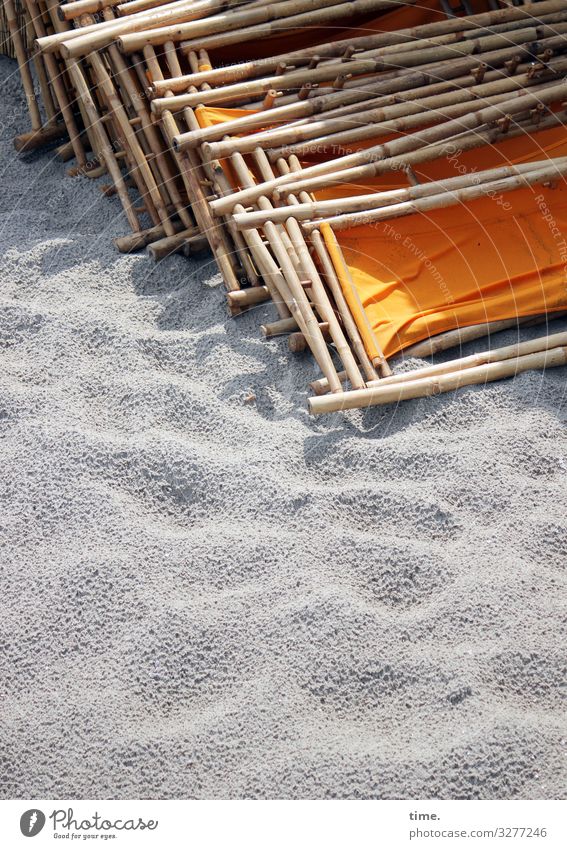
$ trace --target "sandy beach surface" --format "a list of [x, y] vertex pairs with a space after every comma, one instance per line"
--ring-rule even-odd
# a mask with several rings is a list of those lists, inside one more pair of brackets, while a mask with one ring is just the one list
[[[1, 58], [0, 383], [2, 592], [0, 596], [2, 797], [93, 798], [555, 798], [564, 796], [567, 761], [565, 686], [567, 526], [565, 369], [525, 373], [516, 379], [427, 400], [313, 419], [306, 412], [307, 382], [318, 374], [309, 357], [289, 355], [285, 340], [264, 341], [258, 324], [276, 314], [266, 305], [235, 320], [228, 317], [221, 278], [211, 260], [191, 261], [177, 255], [155, 265], [145, 253], [123, 257], [114, 250], [111, 239], [128, 231], [119, 202], [101, 196], [100, 181], [74, 178], [48, 152], [17, 158], [11, 138], [29, 127], [14, 61]], [[517, 331], [494, 336], [493, 345], [514, 342]], [[522, 332], [522, 339], [545, 333], [545, 327]], [[475, 342], [463, 354], [486, 347]]]

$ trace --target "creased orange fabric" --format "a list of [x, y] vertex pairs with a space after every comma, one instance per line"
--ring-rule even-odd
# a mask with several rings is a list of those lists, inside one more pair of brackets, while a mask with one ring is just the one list
[[[365, 315], [364, 323], [355, 309], [353, 314], [361, 330], [370, 357], [377, 355], [367, 330], [367, 322], [387, 358], [410, 345], [441, 332], [468, 325], [567, 309], [567, 185], [561, 180], [549, 187], [537, 186], [434, 211], [335, 232]], [[423, 165], [416, 170], [421, 180], [432, 180], [497, 166], [567, 155], [567, 132], [562, 127], [526, 136]], [[359, 185], [348, 184], [315, 193], [318, 199], [373, 192], [400, 184], [400, 173]], [[206, 125], [245, 113], [239, 110], [199, 109], [199, 122]], [[346, 293], [352, 284], [334, 263]]]

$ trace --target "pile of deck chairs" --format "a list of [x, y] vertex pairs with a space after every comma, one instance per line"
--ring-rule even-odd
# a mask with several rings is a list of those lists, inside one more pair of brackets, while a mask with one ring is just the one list
[[308, 405], [316, 414], [425, 396], [567, 362], [567, 333], [558, 333], [440, 363], [407, 369], [408, 357], [424, 357], [510, 327], [546, 322], [567, 312], [567, 248], [561, 236], [566, 214], [567, 139], [563, 127], [567, 97], [567, 2], [550, 0], [513, 5], [505, 0], [395, 2], [391, 0], [130, 0], [121, 4], [113, 0], [2, 0], [9, 50], [18, 62], [31, 122], [14, 141], [20, 155], [45, 146], [70, 165], [71, 177], [106, 177], [105, 192], [119, 197], [130, 232], [115, 241], [119, 251], [148, 250], [157, 260], [173, 252], [213, 254], [226, 286], [228, 307], [233, 316], [267, 300], [273, 303], [273, 319], [261, 326], [266, 337], [285, 335], [291, 352], [311, 352], [321, 370]]

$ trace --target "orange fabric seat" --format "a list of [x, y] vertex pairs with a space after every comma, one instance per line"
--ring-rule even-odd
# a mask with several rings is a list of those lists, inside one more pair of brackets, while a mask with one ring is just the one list
[[[535, 186], [430, 212], [340, 231], [336, 235], [367, 318], [386, 357], [414, 343], [441, 332], [473, 324], [567, 309], [567, 188], [563, 179], [551, 187]], [[418, 172], [420, 178], [437, 179], [491, 167], [567, 155], [567, 132], [561, 127], [528, 137], [522, 137], [421, 167]], [[341, 197], [360, 193], [360, 186], [341, 186]], [[337, 196], [336, 190], [318, 193], [319, 198]], [[382, 186], [392, 188], [392, 181]]]
[[[536, 186], [423, 214], [405, 217], [376, 225], [359, 226], [336, 234], [365, 315], [348, 299], [371, 357], [378, 352], [367, 332], [369, 323], [378, 343], [387, 358], [410, 345], [441, 332], [468, 325], [567, 309], [567, 245], [562, 234], [567, 233], [567, 187], [562, 179], [552, 187]], [[522, 137], [420, 166], [417, 172], [421, 180], [439, 179], [490, 167], [567, 155], [567, 132], [561, 127]], [[399, 172], [365, 185], [344, 185], [315, 193], [317, 198], [344, 197], [401, 185]], [[245, 114], [243, 110], [200, 108], [197, 112], [202, 127]], [[335, 267], [347, 294], [350, 286], [340, 267]]]

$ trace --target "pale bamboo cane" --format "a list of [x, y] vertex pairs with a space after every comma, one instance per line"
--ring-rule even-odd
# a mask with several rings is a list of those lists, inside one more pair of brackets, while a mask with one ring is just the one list
[[[485, 27], [496, 33], [500, 27], [510, 25], [525, 26], [529, 23], [536, 25], [560, 20], [565, 14], [564, 0], [552, 0], [548, 2], [537, 3], [538, 13], [537, 17], [528, 12], [528, 6], [514, 6], [496, 11], [463, 17], [457, 17], [411, 28], [379, 33], [320, 44], [313, 47], [224, 67], [204, 70], [178, 78], [164, 81], [170, 84], [167, 88], [175, 93], [182, 91], [192, 85], [198, 86], [204, 82], [215, 85], [239, 82], [274, 71], [284, 63], [293, 66], [307, 64], [314, 59], [324, 61], [343, 56], [346, 50], [354, 49], [358, 59], [361, 51], [382, 49], [407, 44], [412, 45], [422, 39], [439, 39], [448, 34], [458, 37], [460, 33], [467, 32], [474, 35]], [[154, 96], [161, 96], [166, 86], [157, 85], [153, 90]], [[194, 49], [182, 42], [180, 46], [182, 50]]]
[[546, 105], [555, 102], [560, 102], [567, 95], [567, 84], [562, 82], [558, 84], [552, 83], [536, 87], [535, 91], [515, 92], [508, 100], [500, 101], [497, 105], [484, 108], [467, 116], [445, 122], [440, 126], [435, 126], [417, 133], [410, 134], [386, 144], [373, 146], [361, 152], [341, 157], [336, 160], [312, 167], [309, 171], [314, 175], [330, 172], [336, 169], [342, 171], [369, 160], [386, 159], [444, 139], [495, 121], [506, 115], [515, 115], [540, 104]]
[[[33, 62], [40, 89], [40, 99], [43, 105], [47, 120], [47, 124], [52, 124], [57, 123], [59, 116], [51, 90], [50, 82], [47, 73], [43, 57], [36, 51], [32, 51], [31, 59]], [[23, 12], [25, 26], [26, 38], [28, 44], [33, 44], [35, 36], [35, 32], [27, 4], [21, 1]]]
[[67, 64], [68, 71], [78, 96], [81, 100], [90, 122], [90, 128], [96, 141], [96, 150], [112, 179], [123, 206], [127, 218], [133, 231], [138, 231], [142, 229], [139, 219], [128, 193], [120, 168], [103, 124], [101, 120], [80, 66], [76, 61], [70, 60]]
[[[299, 101], [287, 106], [272, 108], [268, 113], [255, 113], [181, 135], [173, 140], [177, 150], [197, 147], [206, 142], [214, 142], [227, 135], [231, 136], [240, 135], [244, 153], [250, 141], [241, 135], [265, 126], [267, 121], [274, 126], [270, 130], [253, 134], [262, 148], [278, 144], [287, 144], [291, 135], [293, 139], [298, 128], [305, 128], [307, 138], [312, 123], [354, 114], [362, 110], [413, 102], [426, 97], [472, 88], [470, 75], [452, 78], [431, 84], [426, 83], [427, 77], [420, 73], [406, 80], [406, 84], [414, 87], [399, 89], [393, 93], [375, 96], [374, 91], [352, 92], [337, 91], [329, 95], [323, 95], [314, 100]], [[509, 76], [506, 70], [496, 69], [488, 70], [484, 77], [485, 81], [507, 80], [513, 77], [520, 77], [529, 70], [529, 64], [519, 64], [515, 73]], [[548, 62], [551, 71], [563, 71], [563, 59]]]
[[[95, 91], [91, 99], [94, 111], [83, 102], [83, 98], [78, 93], [77, 88], [74, 83], [74, 78], [77, 73], [81, 74], [87, 89], [92, 91], [92, 85], [88, 75], [88, 67], [79, 65], [73, 66], [73, 72], [70, 71], [70, 64], [62, 60], [60, 66], [61, 79], [66, 91], [73, 94], [73, 99], [69, 101], [70, 108], [77, 106], [87, 135], [90, 146], [96, 161], [100, 167], [106, 170], [105, 159], [101, 147], [103, 137], [109, 143], [105, 128], [101, 132], [93, 129], [92, 122], [96, 113], [98, 122], [100, 118], [99, 108], [94, 99]], [[58, 13], [58, 0], [44, 0], [43, 7], [45, 11], [43, 18], [43, 24], [45, 31], [52, 28], [56, 34], [69, 33], [71, 24], [60, 19]], [[76, 172], [91, 178], [97, 177], [97, 167], [93, 167], [90, 161], [83, 162], [81, 157], [77, 157], [78, 165]], [[57, 57], [53, 57], [55, 74], [58, 66]], [[35, 5], [40, 10], [40, 3]], [[83, 25], [81, 20], [78, 25]], [[119, 168], [116, 173], [121, 173]]]
[[160, 6], [166, 5], [172, 0], [128, 0], [128, 2], [117, 2], [116, 10], [120, 16], [126, 16], [143, 11], [151, 10]]
[[[369, 194], [302, 203], [294, 206], [289, 210], [285, 207], [274, 208], [272, 212], [266, 211], [256, 211], [233, 215], [235, 224], [241, 230], [251, 227], [261, 227], [267, 219], [276, 223], [287, 220], [291, 216], [298, 220], [304, 221], [324, 218], [334, 211], [342, 214], [353, 211], [367, 211], [412, 201], [445, 192], [451, 193], [461, 189], [533, 172], [552, 166], [559, 169], [567, 165], [567, 157], [559, 157], [508, 166], [504, 166], [478, 171], [408, 187]], [[562, 172], [558, 169], [555, 173], [558, 178]]]
[[483, 197], [492, 196], [498, 197], [502, 194], [561, 178], [567, 173], [567, 161], [561, 165], [557, 164], [498, 180], [465, 187], [449, 192], [441, 192], [414, 200], [381, 208], [330, 217], [313, 222], [308, 221], [303, 223], [303, 229], [307, 232], [318, 228], [323, 224], [329, 224], [335, 230], [342, 230], [410, 215], [467, 203]]
[[[234, 153], [231, 159], [231, 164], [236, 174], [241, 185], [246, 186], [254, 186], [254, 180], [242, 156], [238, 153]], [[294, 246], [284, 226], [278, 224], [277, 229], [278, 235], [295, 266], [298, 269], [300, 265], [300, 261]], [[258, 206], [263, 209], [272, 209], [272, 204], [268, 199], [261, 197], [258, 201]], [[278, 311], [281, 317], [288, 317], [287, 307], [283, 312], [278, 306]], [[259, 162], [260, 174], [264, 163]], [[218, 165], [219, 169], [222, 166]], [[283, 299], [287, 302], [288, 299]], [[267, 166], [269, 169], [269, 162]]]
[[[294, 219], [289, 219], [286, 223], [286, 228], [297, 254], [302, 272], [305, 278], [310, 281], [311, 298], [314, 302], [323, 322], [328, 325], [329, 335], [335, 346], [340, 359], [352, 385], [359, 388], [364, 387], [364, 381], [352, 352], [337, 319], [318, 271], [312, 259], [300, 227]], [[264, 151], [258, 149], [253, 155], [260, 169], [268, 176], [273, 173]], [[288, 204], [293, 204], [297, 201], [294, 196], [289, 196]]]
[[[346, 301], [339, 281], [335, 272], [333, 264], [323, 240], [318, 232], [313, 232], [311, 236], [311, 242], [321, 265], [328, 286], [333, 296], [334, 302], [341, 318], [346, 332], [350, 340], [354, 352], [367, 379], [377, 379], [378, 375], [365, 350], [364, 345], [354, 319]], [[301, 165], [297, 157], [291, 156], [288, 162], [282, 158], [276, 163], [280, 173], [286, 173], [291, 170], [301, 172]], [[305, 193], [301, 193], [297, 202], [293, 203], [296, 199], [292, 197], [291, 203], [295, 206], [310, 200], [310, 196]]]
[[131, 174], [137, 184], [138, 190], [154, 225], [162, 223], [167, 235], [173, 235], [174, 231], [161, 196], [143, 150], [138, 139], [133, 131], [121, 100], [117, 94], [110, 76], [100, 55], [96, 53], [91, 53], [88, 58], [89, 64], [93, 69], [99, 90], [106, 102], [109, 112], [112, 117], [117, 134], [121, 141], [123, 148], [128, 151], [132, 166]]
[[69, 21], [80, 17], [85, 14], [96, 14], [109, 7], [114, 7], [118, 5], [119, 0], [73, 0], [73, 2], [61, 3], [59, 7], [59, 15], [60, 19]]
[[3, 0], [7, 24], [17, 61], [31, 122], [32, 132], [37, 134], [42, 128], [42, 119], [34, 89], [34, 85], [24, 44], [18, 22], [13, 0]]
[[[283, 277], [273, 277], [272, 259], [268, 259], [269, 254], [265, 249], [260, 235], [256, 232], [244, 235], [245, 240], [252, 256], [262, 271], [265, 283], [267, 288], [281, 320], [285, 320], [291, 315], [291, 311], [287, 304], [289, 294]], [[253, 180], [247, 169], [242, 167], [241, 159], [235, 159], [234, 166], [243, 185], [253, 185]], [[258, 202], [262, 203], [263, 199]]]
[[[177, 149], [186, 149], [201, 144], [206, 141], [214, 141], [227, 134], [241, 134], [270, 124], [275, 125], [293, 120], [296, 125], [319, 120], [318, 116], [327, 113], [339, 116], [358, 110], [365, 101], [374, 101], [373, 106], [391, 105], [397, 102], [395, 98], [406, 98], [419, 97], [419, 90], [431, 95], [470, 86], [472, 81], [468, 75], [478, 66], [480, 60], [473, 56], [461, 60], [438, 63], [425, 66], [417, 72], [411, 69], [379, 75], [376, 81], [365, 77], [364, 88], [358, 83], [354, 90], [343, 89], [327, 93], [324, 88], [318, 96], [304, 100], [298, 100], [283, 106], [276, 106], [270, 109], [268, 115], [263, 112], [253, 114], [227, 122], [221, 127], [208, 127], [193, 133], [184, 134], [173, 140]], [[485, 78], [487, 82], [508, 77], [508, 67], [503, 67], [506, 62], [520, 60], [518, 67], [522, 72], [530, 68], [524, 59], [532, 60], [530, 53], [522, 48], [517, 56], [515, 51], [506, 50], [494, 51], [483, 56], [485, 64], [490, 63]], [[556, 61], [552, 60], [550, 64], [551, 70]], [[155, 100], [151, 110], [156, 111]], [[276, 134], [277, 128], [269, 132]]]
[[527, 370], [542, 369], [565, 365], [567, 361], [567, 347], [556, 347], [506, 360], [493, 362], [447, 374], [443, 374], [404, 383], [396, 383], [390, 386], [377, 386], [364, 389], [309, 398], [309, 412], [314, 415], [325, 413], [399, 402], [405, 400], [436, 395], [471, 385], [476, 385], [514, 376]]
[[[224, 214], [236, 203], [243, 205], [254, 201], [258, 194], [269, 195], [274, 192], [295, 193], [302, 190], [312, 191], [332, 185], [369, 179], [390, 171], [405, 170], [410, 166], [453, 154], [458, 150], [462, 152], [488, 144], [494, 144], [496, 140], [503, 138], [500, 128], [490, 130], [482, 128], [473, 132], [457, 134], [453, 140], [440, 141], [436, 144], [428, 144], [416, 150], [363, 165], [335, 171], [335, 161], [304, 169], [301, 180], [292, 183], [287, 174], [252, 189], [235, 192], [230, 199], [219, 199], [211, 201], [211, 208], [216, 216]], [[560, 115], [553, 114], [541, 120], [537, 126], [531, 125], [532, 131], [539, 131], [563, 124]], [[518, 121], [517, 125], [512, 124], [505, 137], [510, 138], [526, 133], [526, 126]], [[318, 169], [313, 177], [314, 169]]]
[[[479, 99], [472, 97], [470, 101], [455, 104], [441, 108], [432, 108], [426, 112], [419, 112], [396, 119], [377, 123], [313, 139], [308, 145], [294, 145], [282, 148], [277, 147], [269, 151], [269, 156], [272, 162], [282, 155], [293, 154], [303, 156], [314, 151], [329, 150], [343, 152], [363, 141], [369, 139], [376, 141], [386, 136], [412, 133], [414, 138], [421, 137], [420, 127], [427, 130], [463, 116], [470, 117], [475, 112], [500, 104], [508, 105], [511, 99], [523, 96], [526, 90], [524, 86], [515, 91], [508, 91]], [[430, 133], [434, 141], [446, 135], [441, 128], [438, 133]], [[534, 92], [543, 91], [544, 87], [541, 83], [533, 87]], [[212, 148], [216, 149], [218, 145], [211, 145], [208, 149], [210, 155], [214, 155]]]
[[[187, 153], [176, 154], [176, 158], [184, 184], [190, 199], [193, 212], [201, 233], [206, 234], [228, 291], [240, 290], [240, 283], [236, 274], [230, 258], [230, 250], [220, 229], [212, 216], [198, 176], [199, 163], [194, 150]], [[153, 46], [147, 46], [144, 50], [144, 57], [147, 63], [151, 74], [154, 79], [164, 78]], [[161, 117], [161, 127], [168, 143], [178, 132], [177, 123], [170, 112], [165, 111]]]
[[[513, 32], [513, 38], [507, 33], [491, 35], [481, 39], [471, 39], [446, 46], [423, 49], [412, 47], [405, 53], [393, 53], [391, 59], [371, 57], [351, 60], [347, 67], [348, 73], [354, 77], [360, 76], [364, 77], [386, 71], [456, 60], [473, 54], [477, 56], [488, 52], [534, 42], [538, 39], [552, 38], [567, 31], [567, 23], [560, 23], [553, 26], [531, 27]], [[210, 105], [221, 103], [237, 103], [265, 93], [270, 90], [298, 90], [307, 83], [319, 83], [332, 81], [345, 71], [345, 65], [341, 61], [320, 65], [310, 70], [302, 68], [297, 71], [211, 89], [199, 102], [196, 94], [186, 93], [167, 98], [156, 98], [153, 103], [153, 110], [159, 112], [161, 108], [178, 109], [181, 105], [194, 107], [199, 103]]]
[[60, 140], [66, 137], [67, 131], [66, 127], [64, 123], [59, 123], [44, 126], [32, 131], [20, 134], [14, 138], [14, 147], [20, 153], [29, 152], [45, 146], [49, 144]]
[[[266, 280], [267, 284], [271, 291], [272, 297], [280, 318], [288, 318], [291, 311], [289, 304], [292, 299], [287, 286], [283, 290], [281, 283], [277, 283], [275, 287], [271, 286], [270, 281]], [[235, 153], [231, 158], [231, 164], [241, 185], [248, 186], [254, 183], [252, 176], [241, 154]], [[277, 234], [295, 267], [299, 272], [300, 266], [300, 261], [294, 246], [285, 228], [279, 224], [276, 229]], [[258, 205], [262, 208], [271, 208], [271, 204], [266, 198], [259, 198]], [[251, 249], [256, 246], [260, 237], [256, 232], [251, 240], [247, 240]]]
[[[227, 292], [227, 299], [232, 310], [237, 312], [270, 300], [272, 296], [272, 294], [268, 286], [259, 286], [246, 289], [235, 290]], [[274, 262], [272, 267], [263, 265], [259, 262], [264, 279], [273, 279], [270, 277], [279, 273], [277, 267]], [[259, 236], [259, 248], [263, 248], [268, 251]], [[254, 231], [251, 231], [252, 237], [254, 235]], [[253, 249], [250, 250], [254, 253]]]
[[[253, 265], [245, 249], [245, 242], [234, 226], [231, 219], [227, 219], [228, 236], [220, 225], [219, 230], [220, 238], [225, 247], [227, 261], [232, 263], [234, 274], [243, 284], [242, 274], [254, 285], [258, 285], [260, 281]], [[219, 195], [231, 190], [220, 165], [201, 159], [199, 166], [212, 187], [219, 185]], [[164, 47], [164, 53], [170, 73], [181, 73], [176, 47], [173, 42], [168, 42]], [[194, 129], [199, 125], [193, 110], [185, 109], [182, 114], [187, 126]], [[188, 61], [192, 62], [196, 61], [196, 57], [190, 56]], [[194, 161], [198, 161], [197, 155]]]
[[172, 166], [168, 153], [164, 148], [157, 129], [152, 122], [147, 102], [142, 93], [136, 86], [132, 77], [131, 69], [127, 66], [123, 56], [113, 44], [108, 49], [108, 56], [113, 65], [117, 80], [122, 88], [123, 94], [127, 94], [132, 109], [140, 120], [140, 127], [151, 151], [150, 163], [155, 163], [156, 175], [160, 191], [166, 193], [165, 201], [169, 197], [176, 213], [183, 222], [186, 228], [191, 228], [194, 222], [181, 195], [176, 183], [178, 175]]
[[[63, 162], [67, 162], [75, 157], [75, 153], [72, 146], [70, 141], [65, 142], [56, 148], [56, 155], [57, 159]], [[81, 136], [81, 142], [83, 142], [83, 138]]]
[[[159, 6], [165, 5], [172, 0], [130, 0], [127, 2], [122, 2], [117, 5], [116, 8], [119, 15], [127, 16], [142, 11], [151, 10]], [[248, 6], [253, 4], [248, 0], [225, 0], [221, 8], [224, 10], [240, 6]], [[202, 84], [202, 81], [197, 84]]]
[[[79, 58], [110, 43], [122, 33], [133, 32], [183, 21], [192, 21], [211, 14], [223, 6], [224, 0], [175, 0], [167, 5], [115, 20], [90, 23], [77, 30], [70, 30], [62, 37], [62, 33], [55, 33], [37, 41], [37, 45], [41, 52], [60, 52], [66, 58]], [[72, 51], [70, 47], [71, 41], [78, 42]], [[267, 5], [273, 0], [266, 0]]]
[[[58, 66], [53, 56], [47, 54], [44, 58], [46, 71], [53, 89], [55, 97], [69, 136], [69, 142], [79, 167], [85, 166], [87, 159], [86, 154], [72, 106], [68, 97], [66, 87]], [[40, 37], [46, 33], [45, 26], [37, 4], [30, 0], [22, 0], [28, 12], [36, 36]]]
[[[416, 98], [401, 98], [397, 95], [378, 98], [385, 103], [377, 107], [373, 101], [354, 106], [340, 116], [331, 115], [302, 123], [296, 122], [245, 137], [233, 137], [217, 142], [205, 142], [210, 155], [220, 159], [230, 155], [235, 147], [244, 154], [258, 147], [271, 150], [269, 155], [271, 159], [294, 154], [299, 156], [327, 146], [334, 146], [338, 149], [350, 142], [379, 136], [383, 123], [388, 127], [393, 126], [396, 133], [398, 125], [404, 132], [405, 126], [401, 119], [411, 117], [412, 121], [439, 121], [445, 118], [447, 108], [459, 105], [466, 109], [492, 96], [522, 90], [531, 85], [541, 85], [541, 78], [527, 79], [518, 75], [513, 77], [496, 79], [485, 85], [451, 90], [429, 95], [429, 86], [414, 90]], [[567, 69], [567, 58], [561, 64], [560, 69]], [[400, 120], [399, 124], [387, 123]]]
[[[255, 286], [260, 285], [260, 280], [245, 241], [234, 225], [231, 215], [225, 222], [240, 262], [250, 283]], [[211, 181], [217, 188], [217, 193], [224, 197], [232, 192], [232, 188], [220, 164], [214, 160], [210, 161], [203, 156], [202, 164], [205, 172]], [[186, 121], [188, 126], [194, 128], [198, 127], [198, 121], [192, 110], [185, 110]], [[198, 67], [199, 59], [196, 53], [187, 54], [191, 67]], [[281, 318], [290, 314], [285, 306], [278, 301], [276, 305]], [[175, 63], [171, 68], [181, 74], [181, 69], [173, 45], [172, 47]], [[210, 65], [210, 58], [206, 52], [201, 52], [203, 61]], [[208, 84], [203, 84], [202, 89], [208, 88]]]
[[[319, 232], [315, 230], [311, 235], [311, 241], [322, 266], [325, 279], [332, 292], [334, 300], [340, 313], [355, 353], [367, 380], [377, 379], [379, 376], [365, 349], [354, 319], [347, 304], [334, 268], [323, 240]], [[347, 374], [344, 370], [344, 379], [347, 380]]]
[[[209, 35], [204, 35], [200, 40], [200, 45], [204, 48], [210, 50], [257, 39], [269, 38], [285, 29], [290, 29], [305, 25], [310, 26], [306, 15], [297, 15], [295, 19], [286, 21], [276, 20], [270, 23], [244, 27], [236, 32], [220, 32]], [[342, 17], [342, 11], [336, 6], [326, 16], [319, 12], [312, 13], [311, 20], [311, 25], [319, 24], [324, 27], [331, 21]], [[351, 11], [349, 18], [377, 10], [360, 5], [355, 2], [351, 2]], [[192, 34], [187, 41], [182, 42], [184, 49], [195, 48], [196, 36]]]
[[[466, 133], [456, 136], [453, 140], [431, 145], [392, 159], [377, 163], [365, 171], [364, 179], [390, 172], [402, 170], [408, 172], [411, 168], [420, 164], [444, 157], [450, 158], [455, 154], [459, 155], [487, 144], [492, 146], [498, 142], [524, 135], [531, 135], [535, 132], [539, 132], [564, 125], [562, 117], [559, 113], [554, 113], [542, 119], [536, 126], [531, 118], [513, 123], [505, 134], [500, 128]], [[311, 190], [321, 188], [321, 184], [328, 185], [326, 177], [309, 179], [302, 187]], [[360, 174], [353, 176], [353, 172], [359, 172], [360, 169], [352, 169], [348, 174], [347, 180], [359, 180]], [[291, 185], [291, 190], [297, 191], [298, 187]]]
[[[164, 238], [166, 234], [163, 225], [159, 225], [114, 239], [113, 243], [119, 252], [124, 253], [132, 253], [141, 250], [149, 245], [153, 242]], [[182, 230], [184, 225], [180, 222], [173, 221], [173, 226], [176, 232]]]
[[[525, 43], [480, 54], [474, 54], [455, 59], [423, 65], [417, 68], [410, 67], [378, 74], [373, 77], [365, 77], [363, 88], [359, 78], [348, 79], [348, 74], [339, 87], [346, 102], [368, 98], [368, 92], [389, 93], [416, 85], [415, 80], [422, 76], [423, 82], [428, 81], [453, 78], [468, 72], [476, 74], [479, 69], [484, 73], [486, 69], [504, 66], [507, 71], [509, 65], [530, 60], [541, 69], [545, 68], [545, 62], [534, 61], [535, 52], [541, 56], [564, 52], [566, 44], [564, 36], [560, 35], [538, 41], [534, 43]], [[291, 95], [286, 95], [278, 98], [278, 106], [296, 104], [299, 98], [297, 92]], [[312, 97], [315, 103], [325, 95], [325, 88], [315, 90]], [[246, 109], [261, 109], [261, 102], [247, 102]]]
[[[536, 316], [518, 317], [510, 319], [487, 322], [443, 332], [403, 349], [400, 353], [404, 360], [408, 358], [425, 358], [454, 347], [461, 347], [465, 344], [513, 328], [526, 328], [565, 318], [567, 313], [561, 311], [541, 314]], [[325, 394], [330, 390], [326, 378], [321, 378], [312, 382], [310, 386], [317, 395]], [[419, 371], [423, 371], [423, 368], [395, 374], [390, 378], [380, 380], [376, 385], [382, 385], [382, 380], [397, 382], [395, 378], [409, 379]], [[346, 382], [347, 378], [345, 371], [338, 374], [342, 383]], [[458, 361], [449, 361], [448, 365]]]
[[[240, 81], [274, 71], [283, 63], [290, 65], [307, 64], [314, 60], [326, 61], [354, 50], [357, 54], [361, 51], [409, 44], [427, 38], [436, 38], [448, 34], [473, 34], [487, 27], [496, 33], [500, 26], [513, 23], [526, 26], [530, 23], [535, 26], [543, 22], [548, 22], [551, 16], [565, 12], [564, 0], [548, 0], [524, 6], [510, 6], [506, 8], [463, 17], [454, 17], [404, 29], [376, 32], [372, 32], [367, 35], [333, 41], [263, 59], [242, 62], [225, 67], [199, 71], [198, 78], [188, 81], [188, 85], [199, 85], [204, 82], [217, 85]], [[181, 42], [181, 50], [194, 49]]]
[[199, 234], [196, 228], [193, 227], [172, 235], [169, 235], [163, 238], [150, 243], [148, 247], [148, 252], [154, 260], [159, 260], [167, 257], [177, 252], [182, 249], [187, 245], [191, 246], [198, 252], [208, 249], [209, 245], [206, 236]]
[[[268, 223], [265, 232], [271, 249], [281, 269], [281, 273], [267, 252], [257, 231], [247, 231], [247, 235], [251, 240], [249, 244], [254, 245], [259, 264], [262, 269], [265, 282], [271, 281], [276, 285], [280, 295], [287, 305], [303, 333], [321, 370], [329, 382], [332, 392], [341, 391], [341, 385], [333, 362], [317, 319], [314, 314], [291, 256], [286, 248], [280, 232], [276, 226]], [[231, 161], [241, 183], [249, 182], [250, 178], [246, 164], [240, 154], [234, 154]]]
[[[175, 205], [171, 192], [175, 195], [176, 188], [174, 182], [170, 188], [164, 178], [162, 165], [167, 168], [162, 159], [164, 152], [162, 145], [155, 146], [158, 135], [149, 118], [142, 105], [146, 103], [145, 95], [136, 91], [130, 72], [123, 57], [114, 45], [109, 45], [104, 52], [104, 58], [108, 67], [110, 83], [118, 85], [117, 94], [122, 104], [122, 123], [129, 122], [129, 131], [126, 137], [126, 144], [132, 139], [134, 146], [129, 145], [128, 150], [135, 172], [132, 176], [137, 185], [141, 179], [142, 186], [141, 195], [144, 200], [149, 196], [151, 204], [150, 216], [154, 210], [159, 220], [166, 221], [166, 228], [171, 236], [175, 230], [169, 216], [175, 209], [175, 214], [187, 220], [186, 227], [191, 227], [193, 222], [182, 204]], [[103, 12], [104, 21], [115, 20], [116, 10], [107, 7]], [[148, 185], [145, 181], [145, 177], [149, 177], [152, 182]], [[129, 118], [132, 113], [135, 117]]]
[[332, 262], [338, 277], [345, 281], [345, 284], [348, 288], [353, 299], [357, 302], [359, 310], [364, 326], [359, 328], [360, 334], [363, 338], [370, 339], [376, 352], [375, 356], [371, 357], [371, 361], [373, 366], [379, 373], [383, 377], [391, 375], [392, 371], [385, 357], [379, 342], [371, 326], [361, 302], [358, 292], [354, 284], [351, 273], [340, 246], [332, 229], [329, 226], [326, 231], [332, 243]]
[[266, 338], [269, 338], [280, 335], [285, 335], [298, 330], [298, 325], [294, 318], [291, 317], [286, 319], [280, 319], [277, 321], [261, 325], [261, 331]]
[[551, 312], [535, 316], [519, 317], [483, 323], [456, 329], [444, 332], [404, 348], [401, 354], [404, 358], [408, 357], [425, 358], [455, 347], [461, 347], [465, 344], [480, 338], [487, 337], [499, 332], [518, 327], [529, 327], [564, 317], [564, 312]]
[[[400, 5], [398, 0], [351, 0], [347, 3], [336, 0], [285, 0], [226, 15], [213, 16], [206, 20], [199, 20], [151, 29], [131, 31], [119, 37], [120, 49], [127, 53], [139, 51], [147, 44], [160, 45], [170, 40], [177, 41], [192, 39], [186, 44], [189, 49], [215, 49], [221, 46], [269, 36], [281, 29], [297, 29], [318, 24], [325, 25], [331, 21], [358, 16]], [[76, 52], [77, 47], [70, 43], [64, 48]], [[418, 0], [406, 0], [406, 4], [412, 4]]]

